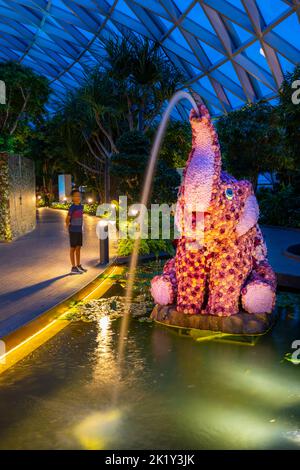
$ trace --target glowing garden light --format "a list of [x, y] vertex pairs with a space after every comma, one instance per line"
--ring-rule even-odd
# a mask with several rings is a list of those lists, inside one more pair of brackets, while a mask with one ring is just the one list
[[103, 265], [107, 264], [109, 261], [109, 248], [108, 225], [108, 221], [104, 219], [102, 219], [97, 223], [96, 228], [96, 234], [99, 240], [100, 260], [100, 264]]
[[139, 211], [137, 209], [133, 208], [129, 208], [129, 216], [133, 216], [133, 217], [137, 215]]

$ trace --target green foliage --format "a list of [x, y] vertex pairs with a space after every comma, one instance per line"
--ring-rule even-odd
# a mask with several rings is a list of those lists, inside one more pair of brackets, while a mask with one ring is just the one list
[[[154, 254], [157, 256], [162, 252], [168, 253], [172, 257], [174, 254], [174, 249], [172, 244], [170, 240], [161, 240], [141, 239], [140, 244], [139, 251], [139, 255]], [[120, 239], [118, 242], [118, 256], [128, 256], [132, 254], [134, 244], [134, 240], [130, 238]]]
[[113, 155], [111, 161], [111, 175], [117, 178], [118, 195], [127, 195], [131, 201], [137, 201], [139, 197], [149, 154], [150, 148], [150, 143], [147, 137], [139, 131], [131, 131], [123, 134], [117, 141], [117, 146], [120, 152]]
[[[191, 144], [192, 140], [191, 127], [188, 121], [171, 120], [168, 125], [163, 141], [160, 151], [159, 157], [160, 161], [164, 161], [170, 168], [180, 168], [184, 167], [189, 154], [191, 150]], [[151, 138], [153, 138], [154, 134], [157, 130], [157, 126], [150, 131]]]
[[[126, 195], [132, 203], [139, 200], [145, 176], [150, 150], [150, 144], [149, 140], [145, 135], [138, 131], [132, 131], [123, 134], [117, 141], [117, 146], [120, 151], [112, 156], [111, 165], [111, 173], [116, 179], [116, 183], [118, 195]], [[180, 183], [180, 177], [176, 170], [168, 167], [164, 161], [159, 161], [155, 176], [151, 202], [160, 203], [158, 202], [169, 203], [176, 201], [177, 189]]]
[[98, 203], [94, 203], [92, 204], [84, 204], [83, 207], [84, 207], [83, 212], [87, 214], [95, 216], [96, 215], [96, 211], [98, 206]]
[[[99, 204], [95, 203], [93, 204], [83, 204], [83, 212], [87, 214], [95, 216], [98, 205]], [[63, 202], [65, 203], [57, 202], [53, 202], [51, 205], [52, 208], [57, 209], [64, 210], [68, 210], [71, 205], [71, 203], [69, 202]]]
[[290, 161], [290, 165], [288, 168], [284, 168], [280, 175], [282, 181], [292, 184], [295, 188], [298, 188], [297, 192], [300, 194], [300, 157], [299, 146], [300, 124], [300, 104], [293, 104], [292, 96], [296, 91], [292, 85], [296, 80], [300, 80], [300, 65], [298, 65], [292, 73], [286, 73], [279, 94], [280, 100], [277, 112], [283, 131], [283, 141], [285, 148], [285, 155]]
[[61, 125], [61, 121], [58, 116], [48, 119], [43, 119], [35, 128], [28, 141], [27, 154], [35, 161], [35, 165], [37, 178], [37, 184], [46, 201], [46, 205], [54, 201], [55, 197], [55, 185], [59, 173], [70, 173], [76, 177], [76, 168], [67, 157], [64, 148], [63, 143], [59, 135]]
[[109, 74], [113, 77], [117, 87], [122, 97], [126, 98], [126, 111], [128, 118], [129, 130], [137, 129], [143, 132], [151, 126], [153, 121], [160, 112], [164, 101], [172, 96], [183, 80], [183, 75], [167, 58], [159, 44], [148, 39], [143, 38], [134, 34], [127, 33], [126, 36], [120, 37], [117, 35], [108, 39], [102, 39], [106, 50]]
[[176, 202], [177, 198], [178, 188], [180, 185], [181, 179], [179, 174], [176, 169], [168, 167], [164, 161], [158, 161], [158, 162], [155, 174], [153, 188], [151, 198], [151, 203], [163, 203], [170, 204]]
[[226, 169], [236, 177], [250, 179], [255, 189], [259, 172], [260, 173], [277, 171], [290, 163], [284, 154], [282, 144], [282, 132], [279, 127], [273, 107], [268, 104], [262, 102], [255, 104], [247, 105], [241, 109], [223, 116], [218, 120], [217, 125], [222, 152]]
[[53, 202], [51, 205], [52, 208], [55, 209], [68, 210], [70, 208], [71, 204], [72, 203], [66, 202], [63, 203], [59, 202]]
[[43, 207], [47, 207], [47, 203], [46, 202], [45, 197], [40, 197], [42, 198], [38, 199], [37, 198], [36, 205], [38, 208]]
[[44, 77], [40, 76], [29, 68], [12, 61], [0, 63], [0, 76], [6, 85], [6, 104], [0, 104], [0, 130], [1, 136], [0, 149], [12, 152], [19, 152], [26, 151], [26, 146], [33, 129], [40, 121], [45, 112], [45, 106], [49, 98], [50, 90], [48, 80]]
[[280, 290], [277, 294], [276, 301], [276, 307], [281, 309], [285, 309], [290, 313], [288, 314], [296, 313], [295, 310], [300, 308], [300, 295], [299, 293], [289, 292], [280, 292]]
[[300, 197], [292, 186], [282, 186], [276, 190], [272, 190], [263, 188], [257, 193], [260, 209], [260, 222], [266, 224], [290, 227], [300, 227]]
[[10, 194], [9, 185], [9, 179], [8, 160], [6, 154], [0, 152], [0, 188], [1, 192], [0, 203], [0, 241], [12, 241], [12, 235], [10, 221], [9, 198], [9, 192]]
[[[160, 219], [159, 232], [158, 239], [151, 239], [151, 229], [150, 222], [151, 218], [150, 211], [148, 211], [148, 239], [141, 238], [140, 242], [139, 253], [140, 255], [149, 254], [154, 254], [157, 256], [162, 252], [168, 253], [171, 256], [175, 255], [175, 251], [172, 242], [174, 238], [174, 220], [172, 216], [170, 219], [170, 223], [171, 227], [169, 239], [162, 239], [162, 218], [160, 215]], [[118, 241], [118, 252], [119, 256], [128, 256], [132, 253], [134, 245], [134, 239], [129, 237], [125, 238], [120, 238]], [[128, 233], [133, 232], [134, 227], [136, 227], [138, 223], [134, 217], [129, 217], [127, 224], [126, 222]], [[124, 224], [121, 228], [125, 232]]]

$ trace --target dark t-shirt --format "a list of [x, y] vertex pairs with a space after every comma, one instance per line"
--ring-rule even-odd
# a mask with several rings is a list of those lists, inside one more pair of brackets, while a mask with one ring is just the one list
[[82, 232], [83, 218], [83, 205], [79, 204], [79, 205], [72, 204], [69, 209], [68, 214], [70, 216], [70, 220], [69, 231], [72, 232]]

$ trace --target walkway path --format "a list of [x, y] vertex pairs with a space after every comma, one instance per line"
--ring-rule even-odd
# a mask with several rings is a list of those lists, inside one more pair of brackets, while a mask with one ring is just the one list
[[300, 289], [300, 261], [288, 257], [283, 254], [288, 247], [288, 246], [300, 243], [300, 230], [263, 226], [262, 229], [267, 245], [269, 262], [277, 273], [278, 283], [280, 286], [291, 287]]
[[82, 264], [88, 268], [88, 272], [81, 275], [70, 275], [68, 235], [64, 222], [67, 212], [45, 208], [40, 208], [38, 212], [38, 221], [36, 229], [32, 232], [9, 244], [0, 244], [0, 264], [1, 268], [0, 281], [0, 338], [34, 318], [38, 315], [64, 300], [95, 278], [103, 269], [98, 266], [99, 244], [95, 232], [96, 218], [85, 214], [84, 246], [82, 250]]

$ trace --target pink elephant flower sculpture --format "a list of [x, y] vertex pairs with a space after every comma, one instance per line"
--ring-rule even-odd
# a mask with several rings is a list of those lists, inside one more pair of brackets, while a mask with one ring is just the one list
[[190, 116], [192, 131], [192, 149], [185, 168], [176, 206], [175, 222], [180, 235], [177, 241], [176, 256], [165, 264], [162, 275], [154, 277], [151, 283], [151, 293], [156, 303], [160, 305], [176, 304], [176, 309], [184, 314], [207, 314], [221, 316], [229, 316], [239, 313], [241, 305], [247, 313], [271, 313], [275, 302], [276, 276], [268, 262], [266, 246], [258, 224], [259, 210], [251, 183], [245, 180], [239, 181], [221, 170], [221, 153], [217, 134], [205, 105], [199, 105], [199, 116], [192, 110]]

